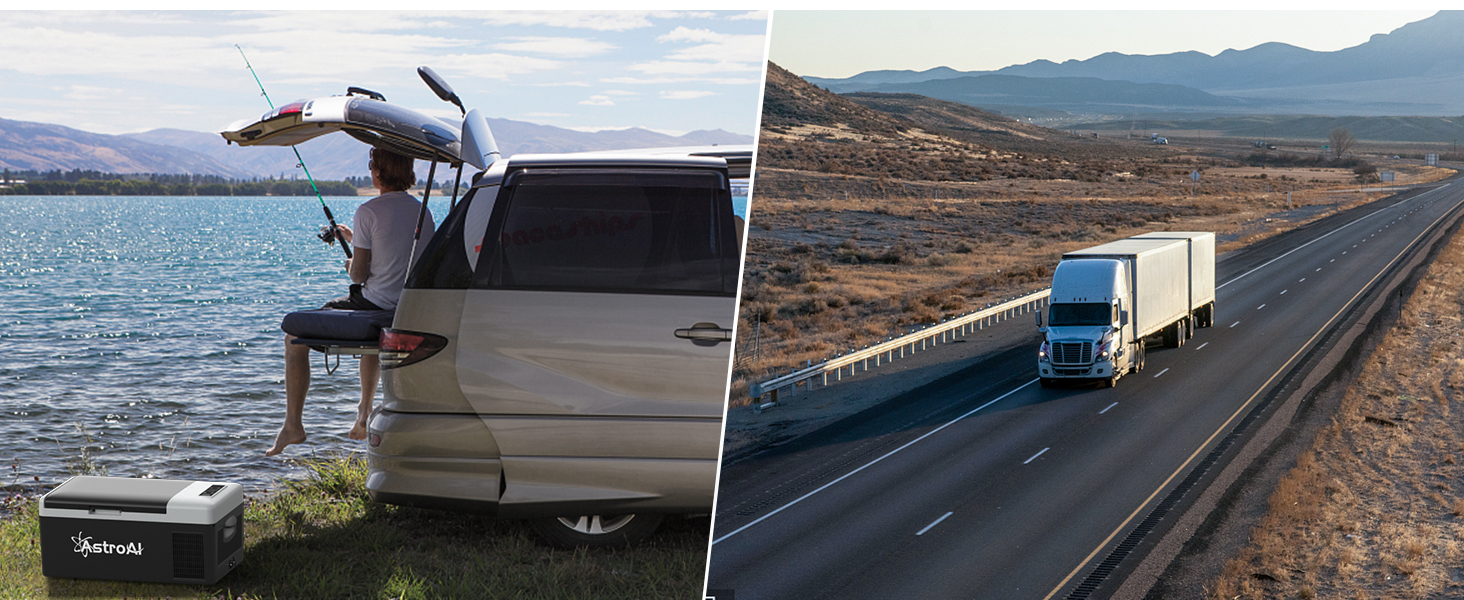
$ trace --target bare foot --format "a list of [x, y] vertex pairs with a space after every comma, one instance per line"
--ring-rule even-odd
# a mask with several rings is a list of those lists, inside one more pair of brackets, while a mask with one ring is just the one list
[[349, 433], [349, 438], [355, 440], [365, 440], [368, 436], [368, 432], [367, 417], [360, 417], [354, 424]]
[[279, 454], [289, 445], [304, 442], [307, 436], [302, 426], [298, 428], [287, 425], [282, 428], [277, 436], [274, 446], [266, 452], [266, 456], [273, 456]]

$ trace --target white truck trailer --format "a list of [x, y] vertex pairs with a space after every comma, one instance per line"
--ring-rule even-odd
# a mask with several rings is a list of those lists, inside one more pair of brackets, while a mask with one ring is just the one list
[[1153, 232], [1065, 254], [1054, 272], [1047, 323], [1043, 327], [1041, 311], [1037, 316], [1039, 330], [1046, 335], [1038, 354], [1040, 383], [1045, 387], [1059, 380], [1097, 380], [1111, 388], [1122, 375], [1143, 369], [1147, 337], [1161, 336], [1166, 347], [1180, 347], [1193, 333], [1193, 328], [1213, 326], [1215, 294], [1215, 235], [1210, 232]]

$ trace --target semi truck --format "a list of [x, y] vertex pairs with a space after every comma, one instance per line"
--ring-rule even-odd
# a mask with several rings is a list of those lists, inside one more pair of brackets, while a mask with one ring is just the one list
[[1038, 353], [1039, 381], [1045, 388], [1062, 379], [1096, 381], [1110, 388], [1126, 373], [1136, 373], [1144, 368], [1147, 343], [1152, 336], [1166, 347], [1177, 348], [1193, 335], [1194, 328], [1213, 326], [1215, 313], [1215, 237], [1213, 232], [1152, 232], [1065, 254], [1054, 271], [1045, 326], [1042, 311], [1037, 312], [1037, 325], [1044, 338]]

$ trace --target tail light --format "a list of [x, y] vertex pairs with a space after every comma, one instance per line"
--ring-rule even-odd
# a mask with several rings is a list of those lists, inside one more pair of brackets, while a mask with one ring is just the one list
[[447, 338], [428, 333], [405, 331], [387, 328], [382, 330], [379, 339], [379, 355], [381, 367], [385, 369], [397, 368], [419, 362], [433, 356], [447, 345]]

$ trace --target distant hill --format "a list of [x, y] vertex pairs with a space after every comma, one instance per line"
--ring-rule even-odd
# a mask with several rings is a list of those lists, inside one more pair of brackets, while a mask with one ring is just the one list
[[125, 137], [91, 133], [57, 125], [0, 119], [0, 167], [16, 170], [34, 169], [39, 171], [84, 169], [118, 173], [187, 173], [217, 175], [228, 177], [249, 177], [251, 173], [189, 150]]
[[813, 85], [773, 63], [769, 62], [764, 90], [762, 128], [766, 130], [777, 130], [800, 125], [812, 125], [826, 127], [842, 127], [868, 134], [882, 136], [892, 136], [917, 127], [914, 123], [872, 110]]
[[[1351, 115], [1402, 115], [1447, 116], [1464, 114], [1464, 35], [1464, 11], [1440, 11], [1431, 17], [1373, 37], [1362, 45], [1331, 52], [1318, 52], [1274, 41], [1243, 50], [1230, 49], [1213, 56], [1191, 51], [1159, 55], [1132, 55], [1110, 52], [1084, 60], [1057, 62], [1041, 60], [991, 71], [962, 72], [943, 67], [921, 71], [872, 71], [841, 79], [809, 77], [809, 81], [835, 92], [875, 91], [917, 93], [978, 106], [1001, 104], [1054, 108], [1078, 112], [1126, 113], [1150, 108], [1154, 111]], [[1145, 83], [1179, 86], [1204, 94], [1139, 87]], [[1021, 79], [980, 81], [993, 76]], [[1062, 84], [1042, 80], [1067, 80]]]
[[[303, 177], [293, 152], [287, 147], [241, 147], [226, 143], [219, 134], [171, 129], [159, 129], [136, 134], [110, 135], [92, 133], [57, 125], [0, 119], [0, 167], [16, 170], [93, 170], [115, 173], [181, 173], [213, 175], [239, 179], [258, 177]], [[720, 130], [691, 132], [682, 136], [670, 136], [639, 128], [586, 132], [504, 119], [488, 119], [505, 157], [528, 152], [544, 153], [718, 144], [752, 144], [753, 138]], [[330, 134], [298, 145], [312, 175], [321, 180], [341, 180], [348, 176], [367, 176], [367, 146], [346, 135]], [[418, 176], [425, 178], [429, 166], [419, 161]], [[440, 167], [438, 179], [446, 179]]]
[[[835, 94], [818, 87], [769, 62], [758, 159], [759, 167], [758, 185], [762, 193], [785, 197], [803, 196], [828, 185], [862, 185], [888, 191], [892, 181], [946, 182], [955, 181], [971, 182], [998, 179], [1070, 179], [1094, 182], [1119, 169], [1114, 162], [1158, 151], [1147, 145], [1118, 145], [1106, 140], [1085, 138], [1024, 123], [956, 103], [910, 94]], [[864, 176], [856, 181], [847, 175]]]
[[[1456, 143], [1464, 139], [1464, 117], [1348, 117], [1255, 115], [1194, 120], [1164, 119], [1144, 119], [1143, 128], [1161, 131], [1186, 130], [1213, 131], [1229, 137], [1252, 137], [1258, 139], [1301, 139], [1324, 140], [1334, 129], [1345, 128], [1362, 141], [1378, 141]], [[1075, 128], [1101, 130], [1126, 131], [1133, 127], [1133, 122], [1125, 120], [1112, 120], [1096, 123], [1074, 124]]]

